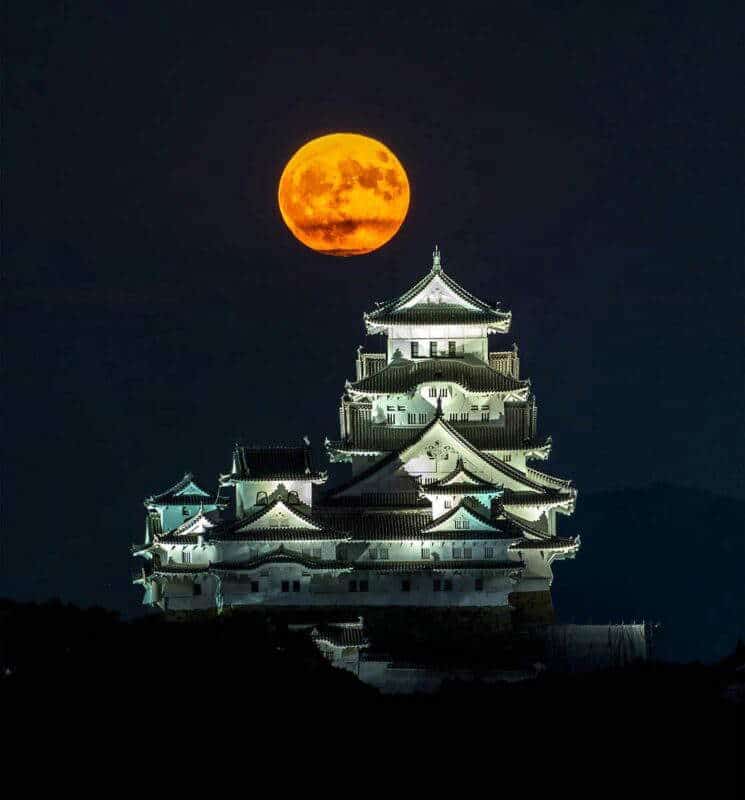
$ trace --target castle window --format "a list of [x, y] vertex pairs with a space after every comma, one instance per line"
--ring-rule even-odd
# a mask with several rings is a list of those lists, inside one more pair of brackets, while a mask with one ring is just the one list
[[406, 411], [406, 406], [398, 406], [398, 411], [402, 412]]
[[290, 491], [287, 498], [288, 504], [296, 505], [300, 503], [298, 493], [295, 491]]
[[449, 420], [452, 421], [456, 421], [457, 419], [457, 414], [455, 413], [450, 413], [449, 416]]
[[368, 555], [369, 560], [377, 560], [378, 554], [378, 553], [377, 549], [373, 548], [369, 550]]
[[491, 412], [487, 411], [481, 413], [481, 420], [484, 421], [488, 421], [490, 418], [490, 413]]
[[456, 354], [456, 342], [454, 341], [449, 341], [448, 344], [448, 350], [449, 356], [454, 357]]
[[430, 559], [430, 549], [428, 548], [422, 547], [421, 550], [421, 558], [422, 560], [426, 560]]
[[415, 341], [411, 341], [411, 357], [414, 358], [418, 358], [419, 356], [419, 343]]
[[433, 398], [437, 396], [437, 388], [433, 386], [429, 388], [429, 393], [428, 391], [429, 397]]
[[478, 578], [476, 579], [475, 580], [475, 590], [478, 591], [483, 591], [483, 580], [482, 578]]
[[357, 592], [357, 581], [355, 580], [350, 580], [349, 583], [349, 591], [352, 592]]
[[485, 554], [484, 554], [486, 559], [490, 559], [494, 558], [494, 548], [490, 546], [486, 546], [485, 549]]
[[391, 411], [395, 411], [395, 406], [391, 405], [390, 405], [386, 407], [386, 410], [390, 412]]
[[404, 592], [410, 592], [411, 590], [411, 583], [410, 579], [404, 579], [401, 583], [401, 590]]
[[416, 419], [416, 415], [413, 413], [408, 413], [407, 416], [407, 423], [410, 424], [415, 424]]
[[503, 460], [506, 462], [510, 462], [512, 458], [511, 454], [506, 454], [503, 456]]
[[193, 596], [200, 596], [202, 593], [202, 587], [201, 583], [194, 583], [193, 586]]
[[293, 592], [300, 592], [300, 581], [298, 580], [293, 580], [292, 583], [292, 588]]
[[481, 411], [487, 411], [489, 410], [489, 406], [487, 405], [482, 405], [481, 409], [483, 410]]
[[389, 413], [385, 416], [387, 416], [387, 423], [390, 424], [395, 424], [395, 413]]
[[472, 548], [470, 547], [464, 547], [463, 554], [464, 555], [464, 559], [472, 559]]
[[419, 420], [419, 424], [423, 424], [426, 423], [427, 416], [426, 413], [419, 413], [418, 416]]
[[441, 388], [439, 393], [440, 397], [447, 397], [448, 395], [448, 389], [445, 387]]
[[471, 405], [470, 409], [472, 410], [470, 411], [478, 411], [479, 409], [478, 405]]
[[284, 593], [289, 592], [289, 588], [290, 586], [289, 581], [285, 580], [281, 582], [281, 591]]
[[268, 497], [267, 492], [263, 491], [257, 492], [256, 499], [256, 505], [267, 505], [268, 501]]
[[458, 560], [462, 558], [463, 556], [462, 548], [460, 547], [455, 547], [455, 545], [452, 549], [453, 558], [454, 560]]
[[435, 341], [431, 341], [430, 344], [430, 357], [436, 357], [438, 353], [438, 349], [437, 342]]
[[460, 420], [464, 422], [467, 422], [469, 417], [468, 413], [461, 413], [460, 416]]
[[369, 590], [369, 584], [368, 580], [361, 580], [359, 583], [359, 591], [362, 592], [368, 592]]
[[451, 500], [445, 500], [444, 503], [444, 508], [449, 509], [450, 509], [452, 505]]
[[250, 584], [250, 588], [252, 593], [258, 593], [259, 591], [259, 581], [253, 580]]
[[389, 560], [389, 548], [387, 547], [381, 547], [379, 551], [379, 555], [381, 560]]
[[181, 555], [181, 562], [186, 564], [191, 563], [192, 557], [192, 553], [185, 550], [182, 550]]

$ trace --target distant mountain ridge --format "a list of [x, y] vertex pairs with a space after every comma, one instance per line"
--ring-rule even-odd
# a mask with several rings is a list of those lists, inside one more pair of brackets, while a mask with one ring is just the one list
[[644, 620], [660, 623], [661, 629], [656, 639], [655, 652], [659, 658], [683, 661], [720, 659], [732, 651], [737, 639], [745, 636], [745, 501], [705, 491], [660, 484], [642, 488], [627, 488], [579, 496], [576, 515], [563, 526], [582, 535], [582, 547], [575, 561], [562, 564], [556, 575], [553, 588], [554, 603], [559, 621], [594, 622]]

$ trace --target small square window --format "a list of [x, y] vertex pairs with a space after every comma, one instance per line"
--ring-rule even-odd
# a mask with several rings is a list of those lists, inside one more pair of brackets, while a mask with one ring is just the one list
[[289, 581], [285, 581], [287, 580], [281, 582], [281, 591], [284, 593], [289, 591], [290, 586]]
[[411, 357], [416, 359], [419, 355], [419, 342], [417, 342], [413, 341], [412, 343], [411, 341]]
[[193, 595], [196, 596], [200, 596], [202, 593], [202, 587], [201, 583], [194, 583], [193, 586]]
[[458, 547], [453, 547], [452, 549], [453, 559], [455, 560], [460, 559], [463, 557], [463, 553], [462, 548]]
[[292, 591], [295, 592], [300, 592], [301, 588], [301, 584], [299, 580], [293, 580], [292, 583]]
[[444, 508], [449, 509], [451, 508], [452, 504], [450, 500], [445, 500], [444, 503]]
[[438, 352], [438, 346], [436, 341], [431, 341], [430, 344], [430, 356], [432, 357], [436, 357]]
[[410, 592], [411, 588], [411, 581], [408, 579], [404, 579], [401, 583], [401, 590], [404, 592]]
[[379, 551], [379, 555], [381, 560], [389, 560], [389, 548], [385, 547], [381, 547]]
[[250, 584], [250, 588], [252, 593], [258, 593], [259, 591], [259, 581], [253, 580]]
[[494, 558], [494, 548], [490, 546], [486, 546], [485, 548], [485, 552], [484, 554], [486, 559], [490, 559]]
[[449, 341], [448, 344], [448, 352], [451, 357], [456, 355], [456, 342], [454, 341]]

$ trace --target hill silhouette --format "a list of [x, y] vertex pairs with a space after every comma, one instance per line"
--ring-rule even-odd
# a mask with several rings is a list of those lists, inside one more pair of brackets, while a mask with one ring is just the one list
[[552, 594], [559, 621], [593, 622], [645, 620], [661, 623], [655, 645], [655, 656], [664, 660], [687, 661], [712, 661], [724, 657], [745, 633], [745, 538], [744, 533], [745, 501], [704, 491], [658, 484], [644, 489], [627, 489], [580, 496], [571, 525], [582, 537], [582, 547], [576, 559], [557, 566]]

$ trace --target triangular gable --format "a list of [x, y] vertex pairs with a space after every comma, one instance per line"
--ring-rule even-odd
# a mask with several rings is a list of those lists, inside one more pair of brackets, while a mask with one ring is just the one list
[[279, 499], [267, 506], [255, 515], [238, 524], [235, 529], [236, 533], [260, 529], [276, 528], [281, 529], [301, 529], [320, 530], [321, 528], [301, 512], [292, 506]]
[[168, 536], [195, 535], [216, 527], [219, 521], [219, 513], [214, 505], [210, 508], [202, 510], [176, 528], [168, 532]]
[[178, 497], [183, 495], [192, 496], [199, 496], [210, 497], [210, 495], [195, 484], [193, 481], [189, 481], [182, 489], [174, 493], [173, 497]]
[[433, 484], [427, 486], [426, 488], [430, 490], [440, 486], [448, 486], [454, 484], [470, 484], [492, 488], [494, 484], [486, 480], [467, 469], [459, 458], [458, 464], [452, 472]]
[[486, 516], [478, 511], [468, 503], [464, 501], [459, 504], [452, 510], [436, 519], [422, 531], [422, 533], [439, 532], [454, 530], [461, 531], [467, 529], [473, 531], [482, 531], [501, 532], [498, 523], [494, 523]]
[[434, 303], [443, 303], [456, 305], [473, 310], [482, 310], [480, 306], [465, 299], [462, 294], [457, 293], [443, 278], [442, 273], [430, 273], [427, 280], [411, 298], [402, 303], [395, 305], [392, 310], [397, 310], [403, 308], [409, 308], [416, 305], [424, 305]]

